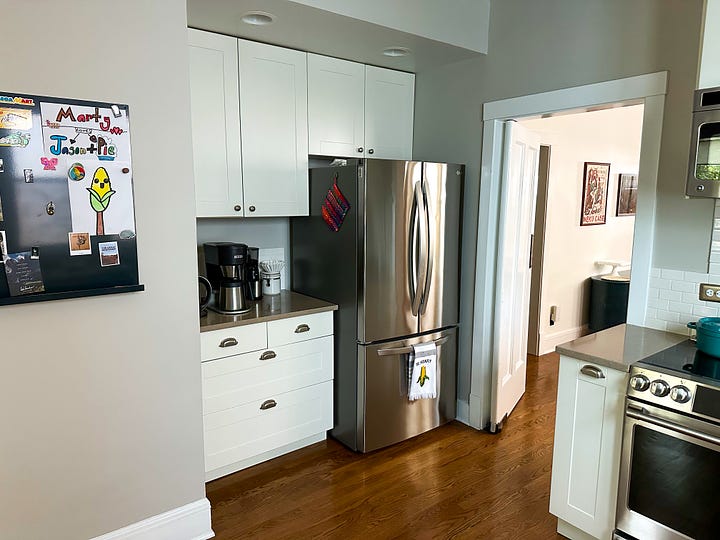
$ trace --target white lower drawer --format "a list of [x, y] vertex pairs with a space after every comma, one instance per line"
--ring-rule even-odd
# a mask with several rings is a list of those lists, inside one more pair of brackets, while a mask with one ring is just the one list
[[203, 414], [210, 414], [278, 394], [313, 385], [333, 378], [333, 337], [330, 336], [303, 342], [211, 361], [202, 364], [203, 389]]
[[[333, 399], [333, 384], [331, 380], [319, 384], [282, 394], [270, 395], [264, 399], [204, 416], [205, 454], [205, 468], [207, 472], [238, 462], [256, 455], [330, 429], [333, 425], [332, 403]], [[276, 405], [264, 410], [260, 408], [263, 403], [268, 403], [272, 399]]]

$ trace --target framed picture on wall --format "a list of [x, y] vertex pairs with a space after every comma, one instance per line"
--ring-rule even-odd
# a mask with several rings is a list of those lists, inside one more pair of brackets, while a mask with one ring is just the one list
[[586, 162], [584, 164], [582, 205], [581, 206], [581, 217], [580, 226], [606, 224], [606, 212], [610, 163]]
[[633, 216], [636, 214], [637, 202], [637, 175], [633, 174], [618, 174], [618, 189], [616, 213], [617, 216]]

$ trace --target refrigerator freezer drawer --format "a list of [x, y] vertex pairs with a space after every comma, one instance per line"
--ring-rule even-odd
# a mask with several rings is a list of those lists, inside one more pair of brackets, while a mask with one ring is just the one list
[[[394, 342], [358, 347], [359, 369], [359, 390], [364, 387], [364, 392], [358, 391], [360, 420], [358, 424], [358, 451], [367, 452], [393, 444], [430, 430], [454, 419], [456, 410], [456, 378], [457, 328], [444, 331]], [[408, 375], [409, 353], [387, 354], [387, 349], [403, 349], [415, 344], [424, 343], [432, 340], [441, 342], [438, 348], [438, 397], [434, 399], [423, 399], [412, 401], [408, 400]]]

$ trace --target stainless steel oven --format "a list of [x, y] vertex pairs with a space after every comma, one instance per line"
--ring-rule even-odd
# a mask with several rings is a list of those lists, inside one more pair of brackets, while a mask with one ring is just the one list
[[717, 421], [720, 416], [720, 390], [710, 385], [700, 384], [685, 377], [633, 367], [626, 408], [617, 513], [617, 528], [623, 535], [618, 534], [616, 538], [633, 538], [639, 540], [720, 539], [720, 425]]

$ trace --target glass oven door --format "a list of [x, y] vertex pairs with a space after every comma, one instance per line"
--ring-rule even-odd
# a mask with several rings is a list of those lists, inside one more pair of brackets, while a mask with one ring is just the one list
[[687, 188], [686, 194], [691, 196], [712, 197], [720, 197], [720, 110], [711, 110], [709, 111], [695, 112], [693, 116], [693, 128], [691, 142], [691, 152], [689, 164]]
[[618, 501], [617, 529], [638, 539], [669, 540], [688, 539], [703, 540], [720, 538], [720, 426], [628, 399], [626, 410]]

